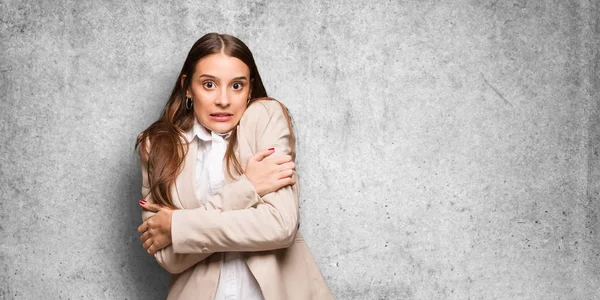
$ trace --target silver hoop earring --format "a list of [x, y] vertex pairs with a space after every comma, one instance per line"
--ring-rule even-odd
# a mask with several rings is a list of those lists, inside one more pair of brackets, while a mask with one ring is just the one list
[[189, 110], [193, 107], [193, 102], [191, 98], [187, 97], [186, 98], [186, 109]]

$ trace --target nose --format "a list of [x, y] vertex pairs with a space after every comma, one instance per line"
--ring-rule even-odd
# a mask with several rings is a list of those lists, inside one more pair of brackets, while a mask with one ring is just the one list
[[218, 96], [215, 101], [215, 104], [222, 107], [225, 107], [229, 105], [229, 100], [228, 96], [227, 89], [221, 89]]

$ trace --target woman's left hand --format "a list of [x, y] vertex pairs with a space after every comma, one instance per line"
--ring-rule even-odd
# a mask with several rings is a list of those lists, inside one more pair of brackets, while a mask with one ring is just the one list
[[165, 207], [152, 203], [145, 202], [147, 203], [141, 204], [143, 208], [149, 211], [156, 212], [156, 214], [149, 218], [138, 227], [138, 232], [143, 233], [140, 238], [143, 244], [144, 249], [146, 249], [149, 255], [154, 255], [154, 253], [168, 246], [172, 242], [171, 233], [171, 222], [173, 211], [171, 208]]

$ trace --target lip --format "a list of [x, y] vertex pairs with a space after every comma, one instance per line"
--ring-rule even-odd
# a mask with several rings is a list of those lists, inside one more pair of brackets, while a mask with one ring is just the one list
[[226, 122], [232, 119], [233, 115], [234, 114], [223, 112], [218, 112], [209, 115], [210, 119], [219, 122]]

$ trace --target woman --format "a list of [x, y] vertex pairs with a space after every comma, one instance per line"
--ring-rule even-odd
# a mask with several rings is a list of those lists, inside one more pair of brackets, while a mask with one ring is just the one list
[[298, 229], [299, 185], [293, 161], [295, 155], [294, 136], [289, 115], [283, 104], [267, 96], [251, 52], [244, 43], [233, 36], [211, 33], [199, 39], [190, 50], [169, 100], [159, 120], [139, 135], [136, 145], [139, 150], [143, 177], [142, 224], [138, 229], [145, 249], [156, 258], [157, 262], [173, 275], [170, 281], [168, 299], [334, 299]]

